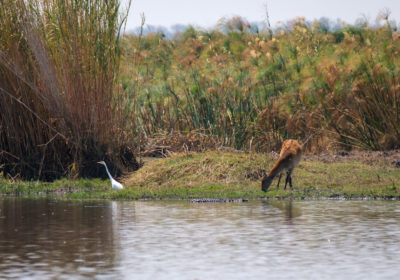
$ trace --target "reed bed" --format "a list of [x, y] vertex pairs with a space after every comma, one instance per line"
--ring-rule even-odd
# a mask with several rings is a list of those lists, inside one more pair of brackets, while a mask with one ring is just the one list
[[399, 100], [400, 95], [399, 65], [400, 35], [387, 15], [380, 26], [369, 27], [367, 22], [356, 25], [343, 24], [338, 28], [331, 30], [323, 21], [308, 22], [302, 17], [279, 26], [271, 37], [269, 29], [259, 30], [241, 18], [234, 18], [223, 21], [213, 30], [202, 30], [191, 27], [171, 38], [166, 38], [160, 33], [150, 33], [146, 35], [126, 35], [123, 39], [124, 60], [121, 66], [121, 80], [126, 93], [134, 92], [132, 105], [138, 130], [147, 138], [167, 133], [199, 131], [217, 138], [220, 144], [233, 147], [237, 149], [268, 152], [279, 148], [282, 141], [287, 138], [296, 138], [303, 141], [309, 139], [306, 149], [311, 152], [331, 151], [346, 148], [378, 150], [400, 148]]
[[120, 1], [58, 1], [36, 1], [8, 0], [1, 3], [0, 12], [0, 163], [4, 172], [14, 176], [19, 175], [25, 178], [49, 180], [65, 175], [98, 176], [105, 171], [96, 167], [96, 160], [107, 159], [114, 173], [119, 173], [126, 167], [135, 167], [136, 161], [132, 152], [133, 144], [129, 144], [131, 135], [126, 128], [132, 126], [132, 122], [126, 125], [127, 114], [122, 114], [122, 93], [118, 87], [118, 80], [121, 50], [119, 45], [121, 29], [127, 14], [120, 13]]

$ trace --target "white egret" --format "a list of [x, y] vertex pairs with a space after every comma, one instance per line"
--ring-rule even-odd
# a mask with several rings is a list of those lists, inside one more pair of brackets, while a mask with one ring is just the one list
[[109, 172], [109, 171], [105, 162], [103, 161], [101, 161], [97, 163], [104, 165], [107, 173], [110, 179], [112, 186], [112, 188], [116, 190], [120, 190], [124, 188], [123, 185], [114, 179], [113, 178]]

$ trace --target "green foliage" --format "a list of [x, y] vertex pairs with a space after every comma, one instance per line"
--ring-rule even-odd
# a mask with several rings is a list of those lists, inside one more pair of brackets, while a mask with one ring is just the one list
[[[282, 139], [290, 137], [304, 140], [313, 134], [310, 144], [314, 152], [330, 147], [359, 147], [365, 149], [388, 149], [400, 147], [398, 110], [400, 85], [398, 56], [400, 47], [400, 37], [398, 33], [388, 32], [388, 26], [371, 29], [365, 24], [359, 27], [346, 25], [341, 29], [333, 32], [319, 23], [306, 24], [301, 17], [292, 22], [289, 29], [283, 29], [269, 40], [266, 32], [255, 34], [250, 31], [246, 22], [239, 17], [224, 21], [216, 30], [206, 33], [191, 27], [183, 33], [185, 40], [167, 39], [152, 41], [151, 53], [134, 46], [140, 39], [135, 36], [124, 37], [124, 53], [131, 53], [132, 48], [136, 48], [136, 57], [147, 57], [131, 63], [129, 55], [123, 61], [123, 80], [138, 79], [136, 96], [135, 116], [139, 131], [149, 137], [157, 133], [176, 131], [186, 132], [196, 130], [218, 137], [222, 144], [245, 150], [267, 151], [279, 148]], [[155, 34], [148, 34], [141, 39], [152, 38]], [[380, 65], [379, 76], [376, 64]]]

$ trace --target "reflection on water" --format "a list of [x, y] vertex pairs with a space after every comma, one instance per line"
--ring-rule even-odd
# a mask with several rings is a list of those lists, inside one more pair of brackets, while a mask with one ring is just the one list
[[293, 219], [301, 215], [300, 208], [293, 206], [294, 202], [290, 200], [290, 201], [279, 200], [273, 201], [275, 200], [271, 201], [263, 201], [264, 208], [268, 211], [268, 207], [271, 206], [275, 207], [280, 209], [285, 218], [285, 222], [290, 223], [292, 223]]
[[55, 275], [66, 278], [77, 273], [83, 276], [88, 275], [93, 275], [97, 268], [112, 269], [118, 261], [118, 254], [114, 248], [119, 245], [119, 241], [114, 234], [112, 220], [112, 214], [109, 204], [92, 202], [79, 203], [75, 202], [60, 202], [48, 200], [2, 199], [0, 205], [0, 279], [6, 276], [18, 278], [33, 276], [42, 276]]
[[364, 279], [389, 278], [398, 279], [400, 272], [398, 261], [400, 257], [400, 203], [379, 201], [307, 201], [302, 202], [282, 201], [260, 201], [244, 203], [215, 203], [193, 204], [186, 202], [155, 202], [67, 201], [2, 198], [0, 202], [0, 279], [15, 278], [46, 278], [69, 279], [73, 278], [160, 279], [195, 279], [292, 278]]

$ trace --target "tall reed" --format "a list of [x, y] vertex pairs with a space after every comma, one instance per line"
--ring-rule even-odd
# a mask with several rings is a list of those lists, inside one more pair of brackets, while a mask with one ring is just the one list
[[121, 28], [126, 19], [126, 14], [120, 14], [120, 1], [97, 1], [73, 0], [35, 1], [9, 0], [4, 2], [0, 9], [1, 28], [0, 33], [0, 108], [0, 161], [3, 165], [3, 170], [13, 175], [19, 174], [26, 178], [52, 179], [71, 172], [83, 176], [95, 176], [100, 174], [100, 169], [95, 167], [95, 162], [101, 159], [109, 159], [113, 171], [120, 172], [124, 167], [137, 164], [128, 144], [130, 134], [124, 132], [124, 117], [122, 110], [122, 94], [117, 84], [121, 52], [119, 45]]

